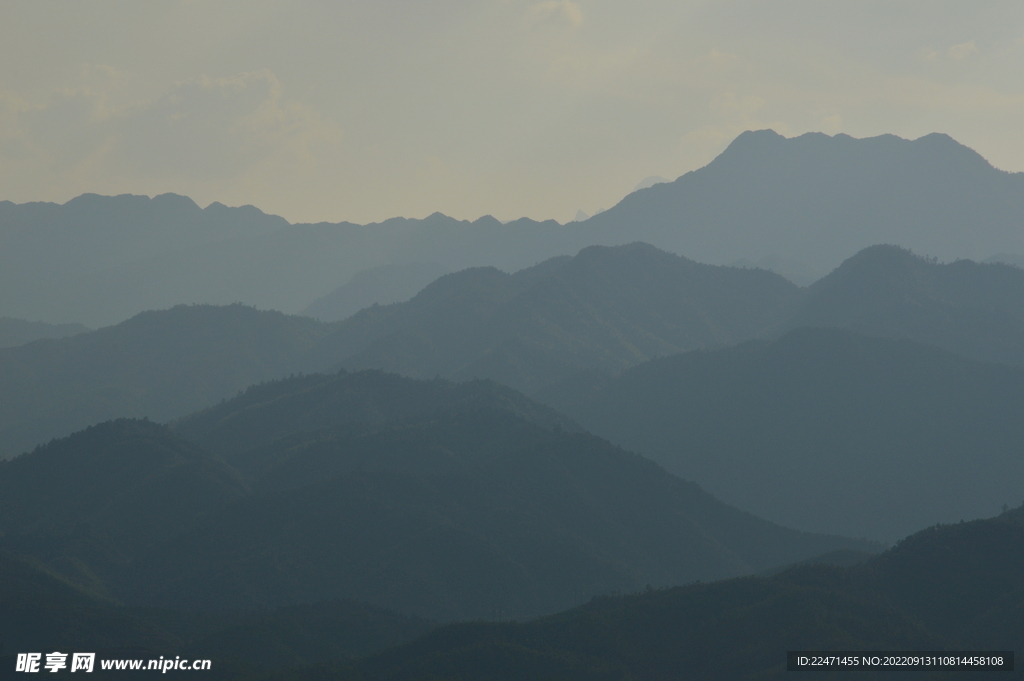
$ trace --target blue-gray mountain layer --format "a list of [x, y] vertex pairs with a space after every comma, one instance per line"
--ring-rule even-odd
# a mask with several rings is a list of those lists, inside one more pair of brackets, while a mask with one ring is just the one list
[[63, 205], [0, 203], [0, 316], [100, 326], [116, 323], [144, 310], [191, 303], [229, 304], [235, 301], [296, 314], [365, 270], [386, 264], [435, 263], [450, 271], [487, 265], [511, 272], [593, 245], [621, 245], [640, 240], [699, 262], [726, 264], [742, 261], [786, 263], [783, 269], [804, 283], [809, 273], [829, 271], [852, 253], [876, 243], [890, 243], [945, 260], [1024, 253], [1024, 174], [998, 171], [977, 154], [944, 135], [934, 134], [911, 141], [889, 135], [866, 139], [810, 133], [790, 140], [768, 130], [742, 134], [708, 166], [631, 194], [614, 207], [587, 220], [564, 225], [523, 219], [503, 224], [488, 215], [470, 223], [435, 214], [423, 219], [394, 218], [378, 224], [292, 224], [251, 207], [229, 208], [217, 203], [202, 210], [186, 197], [82, 196]]

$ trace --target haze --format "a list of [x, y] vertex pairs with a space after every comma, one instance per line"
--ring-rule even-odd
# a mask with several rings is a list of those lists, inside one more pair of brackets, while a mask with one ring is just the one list
[[199, 203], [254, 204], [293, 221], [377, 221], [396, 216], [423, 217], [437, 210], [460, 219], [528, 217], [564, 221], [614, 205], [648, 175], [673, 178], [706, 164], [743, 130], [771, 128], [788, 137], [814, 130], [863, 137], [889, 133], [912, 139], [936, 131], [948, 134], [1004, 170], [1024, 171], [1024, 71], [1024, 5], [1007, 2], [704, 2], [516, 1], [462, 2], [187, 2], [5, 3], [0, 16], [0, 178], [7, 201], [66, 201], [84, 192], [188, 195]]

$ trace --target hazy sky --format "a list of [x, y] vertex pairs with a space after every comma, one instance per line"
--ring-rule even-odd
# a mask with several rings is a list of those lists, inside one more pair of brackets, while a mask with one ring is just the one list
[[890, 132], [910, 139], [935, 131], [948, 133], [1005, 170], [1024, 171], [1024, 4], [1018, 0], [755, 1], [615, 0], [399, 0], [307, 2], [181, 0], [162, 2], [0, 1], [0, 199], [65, 201], [83, 192], [189, 195], [199, 203], [252, 204], [293, 221], [374, 221], [394, 216], [423, 217], [437, 210], [459, 218], [530, 216], [568, 221], [579, 208], [589, 213], [617, 202], [647, 175], [674, 177], [706, 164], [743, 130], [770, 127], [787, 136], [815, 130], [864, 137]]

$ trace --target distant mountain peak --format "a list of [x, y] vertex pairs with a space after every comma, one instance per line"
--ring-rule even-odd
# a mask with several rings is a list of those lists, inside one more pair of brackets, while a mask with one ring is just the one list
[[866, 261], [884, 260], [901, 262], [924, 261], [923, 257], [914, 253], [908, 248], [893, 244], [877, 244], [865, 248], [846, 260], [840, 267], [847, 264], [854, 264]]
[[669, 179], [659, 176], [648, 176], [639, 182], [633, 189], [634, 192], [651, 187], [655, 185], [670, 182]]
[[[938, 154], [942, 160], [970, 165], [980, 163], [992, 167], [980, 154], [945, 133], [933, 132], [912, 140], [892, 134], [884, 134], [872, 137], [856, 138], [844, 133], [830, 135], [820, 132], [810, 132], [789, 138], [768, 129], [742, 132], [712, 164], [723, 158], [728, 159], [740, 155], [739, 160], [750, 163], [751, 159], [745, 154], [759, 154], [775, 151], [781, 152], [788, 149], [794, 154], [811, 148], [837, 150], [841, 149], [851, 152], [859, 148], [886, 149], [900, 149], [913, 155], [927, 154]], [[817, 161], [812, 157], [807, 157], [808, 162]]]

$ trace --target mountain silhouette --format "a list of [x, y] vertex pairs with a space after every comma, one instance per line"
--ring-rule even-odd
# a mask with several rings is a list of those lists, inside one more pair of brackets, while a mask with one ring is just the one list
[[943, 134], [931, 134], [912, 141], [889, 135], [863, 139], [811, 132], [789, 140], [770, 130], [743, 132], [709, 165], [684, 175], [672, 183], [660, 184], [630, 194], [611, 209], [581, 224], [595, 243], [611, 244], [616, 240], [641, 240], [701, 262], [728, 263], [744, 258], [753, 261], [772, 254], [782, 254], [818, 271], [829, 271], [851, 254], [874, 244], [891, 243], [943, 260], [962, 258], [982, 260], [996, 253], [1024, 253], [1024, 235], [1018, 227], [1024, 220], [1024, 173], [1009, 173], [995, 169], [977, 153]]
[[[121, 420], [98, 425], [0, 464], [0, 549], [29, 557], [84, 589], [131, 605], [209, 611], [290, 605], [333, 599], [353, 599], [438, 620], [530, 616], [565, 608], [596, 594], [744, 574], [841, 548], [872, 550], [869, 542], [792, 531], [719, 502], [695, 485], [674, 477], [655, 464], [581, 431], [551, 410], [494, 383], [418, 382], [373, 371], [331, 376], [304, 376], [258, 387], [169, 428], [145, 421]], [[266, 424], [259, 434], [250, 433], [254, 421]]]
[[320, 342], [312, 355], [320, 366], [333, 364], [351, 368], [380, 368], [416, 377], [492, 378], [522, 390], [533, 391], [562, 376], [582, 369], [619, 370], [649, 358], [689, 349], [730, 344], [756, 336], [790, 317], [801, 295], [797, 287], [781, 277], [765, 271], [704, 265], [638, 243], [617, 247], [590, 247], [571, 258], [559, 257], [510, 275], [490, 267], [465, 270], [438, 279], [405, 304], [366, 309], [345, 321]]
[[908, 141], [891, 135], [862, 139], [813, 133], [790, 139], [766, 130], [745, 132], [708, 165], [668, 182], [635, 191], [607, 211], [568, 225], [523, 219], [502, 223], [488, 215], [469, 222], [436, 213], [421, 219], [395, 218], [368, 225], [345, 223], [292, 224], [251, 207], [229, 208], [217, 203], [200, 210], [189, 198], [168, 194], [155, 197], [83, 195], [62, 205], [0, 203], [0, 315], [54, 323], [78, 322], [94, 328], [120, 322], [141, 311], [191, 303], [226, 304], [237, 302], [297, 314], [370, 267], [433, 262], [450, 271], [487, 266], [511, 272], [594, 245], [616, 246], [641, 241], [700, 262], [718, 264], [784, 259], [801, 284], [805, 273], [828, 272], [852, 253], [878, 243], [894, 244], [946, 261], [964, 257], [980, 261], [1001, 253], [1024, 253], [1024, 174], [998, 171], [972, 150], [939, 133]]
[[892, 338], [903, 338], [934, 345], [974, 359], [1024, 365], [1024, 270], [1004, 264], [980, 264], [966, 259], [943, 265], [894, 246], [879, 245], [865, 249], [843, 262], [841, 266], [808, 288], [800, 309], [783, 327], [814, 326], [846, 328], [868, 335]]
[[227, 398], [254, 382], [280, 377], [299, 370], [300, 358], [329, 327], [312, 319], [261, 311], [239, 305], [226, 306], [180, 306], [167, 310], [142, 313], [119, 325], [67, 338], [37, 341], [28, 345], [0, 350], [0, 457], [13, 456], [54, 437], [61, 437], [99, 421], [121, 417], [148, 417], [162, 422]]
[[420, 378], [440, 376], [456, 380], [491, 378], [532, 394], [541, 394], [548, 386], [588, 372], [609, 375], [648, 360], [694, 349], [724, 347], [753, 338], [771, 338], [801, 326], [844, 328], [866, 335], [923, 342], [978, 360], [1024, 365], [1024, 271], [1012, 266], [959, 261], [943, 265], [895, 246], [877, 245], [861, 251], [812, 286], [801, 289], [770, 271], [700, 264], [640, 243], [616, 247], [588, 247], [575, 256], [556, 257], [510, 275], [495, 268], [471, 268], [437, 278], [408, 302], [366, 308], [342, 322], [330, 324], [238, 306], [185, 306], [143, 314], [123, 324], [74, 337], [0, 350], [0, 453], [9, 456], [104, 419], [126, 416], [169, 420], [230, 396], [252, 383], [303, 371], [378, 368]]
[[79, 324], [60, 324], [56, 325], [3, 317], [0, 321], [0, 349], [22, 345], [38, 339], [53, 338], [62, 338], [75, 335], [89, 331], [89, 329]]
[[1024, 424], [1016, 415], [1024, 406], [1024, 369], [972, 361], [935, 348], [906, 341], [867, 338], [845, 330], [802, 328], [771, 342], [755, 341], [724, 350], [691, 352], [649, 361], [612, 378], [588, 375], [569, 380], [540, 397], [598, 435], [653, 458], [684, 478], [698, 481], [719, 498], [791, 527], [892, 541], [924, 525], [989, 516], [1024, 494], [1024, 466], [1016, 446], [1024, 437]]
[[[1024, 525], [1005, 517], [922, 530], [864, 565], [847, 568], [812, 565], [792, 569], [768, 579], [748, 578], [658, 590], [630, 596], [599, 599], [570, 611], [525, 623], [465, 623], [443, 627], [414, 642], [356, 663], [332, 667], [334, 678], [373, 681], [388, 679], [415, 681], [437, 678], [490, 679], [498, 669], [502, 679], [604, 679], [650, 681], [678, 677], [682, 669], [687, 679], [785, 679], [788, 651], [955, 650], [1018, 651], [1024, 641], [1021, 608]], [[969, 671], [962, 669], [912, 672], [926, 679], [960, 678]], [[883, 671], [842, 669], [833, 676], [874, 674], [887, 679]], [[297, 670], [281, 678], [299, 678], [310, 670]]]
[[410, 263], [398, 265], [383, 265], [357, 273], [346, 283], [325, 296], [315, 301], [302, 311], [303, 315], [311, 316], [327, 322], [339, 321], [348, 317], [362, 309], [376, 304], [385, 305], [408, 300], [428, 284], [448, 272], [447, 268], [435, 263]]
[[[174, 652], [187, 659], [215, 659], [209, 678], [245, 679], [256, 673], [372, 654], [416, 638], [436, 626], [432, 622], [352, 601], [329, 601], [253, 611], [206, 613], [128, 607], [97, 596], [62, 578], [32, 559], [0, 551], [0, 636], [4, 645], [0, 652], [0, 678], [14, 677], [17, 651], [95, 651], [98, 660], [114, 658], [154, 659]], [[117, 672], [104, 673], [97, 661], [92, 674], [97, 678], [109, 678]]]

